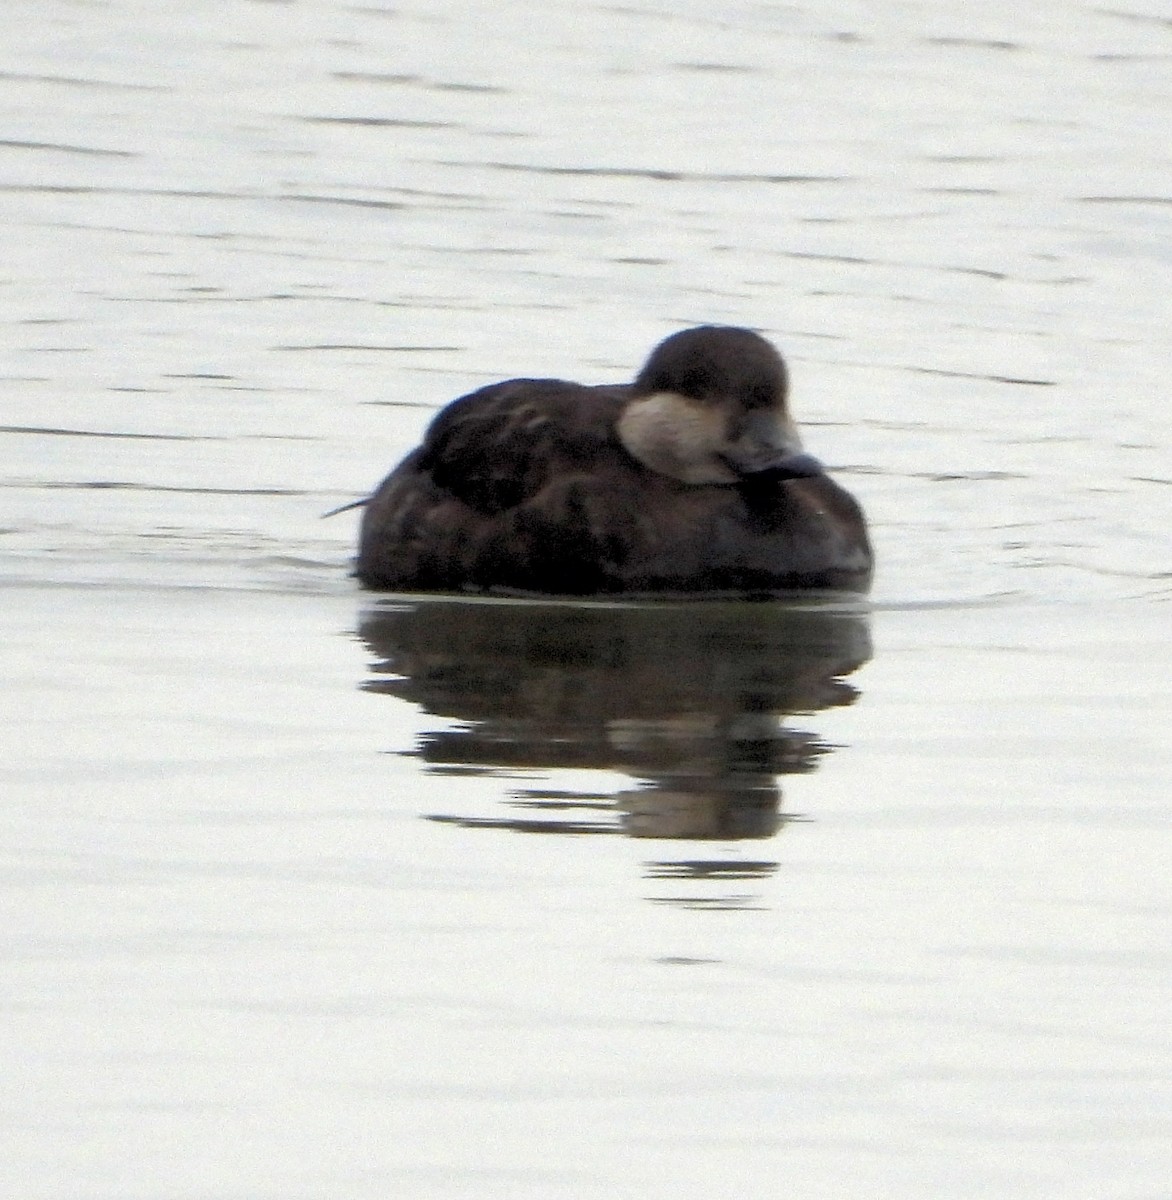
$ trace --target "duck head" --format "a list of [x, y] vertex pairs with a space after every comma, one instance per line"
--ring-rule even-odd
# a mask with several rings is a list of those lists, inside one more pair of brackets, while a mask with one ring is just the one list
[[782, 357], [768, 341], [750, 330], [729, 326], [699, 326], [671, 335], [655, 348], [635, 380], [617, 427], [620, 439], [630, 454], [651, 469], [690, 484], [733, 484], [765, 473], [777, 478], [798, 478], [821, 474], [824, 468], [816, 459], [802, 451], [801, 441], [787, 408], [788, 376]]

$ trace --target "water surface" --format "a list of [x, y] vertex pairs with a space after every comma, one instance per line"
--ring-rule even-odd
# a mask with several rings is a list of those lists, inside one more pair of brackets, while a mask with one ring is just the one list
[[[1167, 122], [1172, 25], [1156, 3], [913, 6], [199, 3], [179, 14], [142, 0], [15, 4], [0, 57], [0, 356], [3, 910], [0, 1191], [32, 1198], [587, 1197], [755, 1194], [1156, 1199], [1172, 1174], [1172, 1038], [1168, 1037], [1170, 483], [1166, 405], [1172, 217]], [[787, 353], [805, 441], [867, 505], [880, 560], [873, 602], [778, 606], [470, 603], [363, 595], [347, 576], [355, 517], [318, 515], [370, 489], [446, 400], [484, 381], [522, 373], [622, 381], [665, 333], [698, 320], [754, 325]]]

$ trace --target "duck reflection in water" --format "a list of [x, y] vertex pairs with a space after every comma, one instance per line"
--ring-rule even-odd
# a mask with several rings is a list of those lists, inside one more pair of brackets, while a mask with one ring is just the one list
[[811, 771], [830, 748], [811, 732], [785, 728], [782, 717], [852, 703], [858, 694], [843, 678], [870, 658], [869, 626], [860, 608], [811, 602], [805, 604], [681, 603], [593, 604], [450, 598], [385, 601], [364, 618], [360, 634], [377, 660], [365, 689], [406, 699], [445, 722], [424, 736], [415, 751], [433, 772], [503, 774], [566, 768], [618, 771], [638, 779], [639, 786], [614, 793], [566, 793], [523, 787], [510, 800], [524, 815], [431, 813], [432, 819], [532, 832], [625, 833], [635, 837], [733, 840], [770, 837], [782, 822], [778, 775]]

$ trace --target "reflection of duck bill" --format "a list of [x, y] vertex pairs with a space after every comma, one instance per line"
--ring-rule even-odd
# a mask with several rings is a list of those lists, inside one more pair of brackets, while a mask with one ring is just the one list
[[660, 787], [624, 790], [616, 795], [615, 802], [623, 814], [623, 828], [630, 837], [649, 839], [740, 840], [769, 838], [776, 833], [784, 820], [779, 810], [780, 793], [770, 779], [770, 786], [752, 790], [739, 790], [730, 795], [727, 791], [668, 790]]

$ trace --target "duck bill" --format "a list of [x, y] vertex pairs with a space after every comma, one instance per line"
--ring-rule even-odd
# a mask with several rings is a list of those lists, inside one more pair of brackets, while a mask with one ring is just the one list
[[811, 478], [825, 473], [825, 465], [813, 455], [800, 451], [781, 455], [775, 460], [755, 469], [751, 473], [755, 475], [765, 475], [782, 480], [791, 479]]
[[740, 448], [724, 456], [727, 463], [741, 478], [759, 478], [764, 477], [783, 480], [814, 477], [825, 473], [825, 467], [820, 460], [804, 451], [778, 447], [757, 446], [749, 448]]
[[728, 445], [724, 454], [725, 462], [742, 478], [766, 477], [781, 480], [813, 477], [825, 473], [824, 465], [813, 456], [804, 452], [797, 431], [789, 421], [775, 412], [753, 412], [744, 419], [739, 430], [740, 436]]

